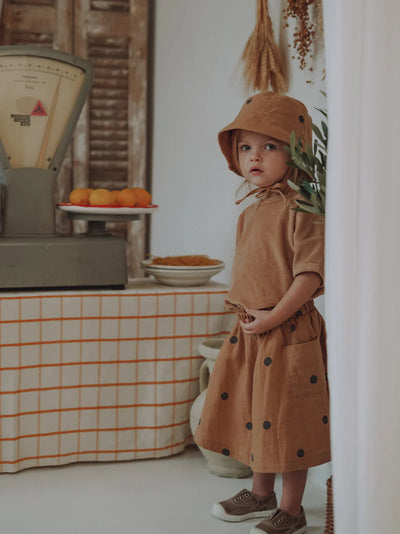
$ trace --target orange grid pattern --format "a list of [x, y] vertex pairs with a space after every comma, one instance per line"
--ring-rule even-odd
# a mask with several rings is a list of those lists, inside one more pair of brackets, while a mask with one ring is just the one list
[[198, 352], [198, 344], [210, 336], [228, 334], [235, 318], [223, 310], [227, 287], [216, 283], [191, 289], [162, 286], [148, 282], [133, 284], [123, 291], [82, 291], [7, 293], [0, 294], [0, 472], [15, 472], [32, 467], [58, 465], [82, 461], [112, 461], [161, 457], [181, 452], [187, 444], [193, 443], [189, 425], [190, 407], [199, 392], [198, 379], [202, 358]]

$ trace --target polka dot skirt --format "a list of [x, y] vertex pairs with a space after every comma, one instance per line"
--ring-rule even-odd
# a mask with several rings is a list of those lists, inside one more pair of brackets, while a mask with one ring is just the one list
[[298, 470], [330, 461], [329, 405], [326, 375], [326, 354], [324, 321], [315, 307], [309, 307], [301, 310], [282, 325], [265, 335], [244, 335], [238, 323], [227, 338], [219, 354], [211, 376], [201, 420], [194, 439], [201, 447], [235, 458], [248, 465], [256, 472], [281, 472]]

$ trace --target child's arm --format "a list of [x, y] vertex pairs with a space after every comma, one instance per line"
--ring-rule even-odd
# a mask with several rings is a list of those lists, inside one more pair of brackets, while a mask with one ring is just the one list
[[240, 322], [242, 329], [246, 334], [259, 334], [270, 330], [280, 325], [295, 313], [307, 301], [311, 298], [321, 284], [322, 281], [320, 275], [314, 272], [303, 272], [296, 276], [292, 284], [289, 289], [277, 305], [270, 311], [264, 310], [246, 309], [246, 312], [256, 318], [251, 323]]

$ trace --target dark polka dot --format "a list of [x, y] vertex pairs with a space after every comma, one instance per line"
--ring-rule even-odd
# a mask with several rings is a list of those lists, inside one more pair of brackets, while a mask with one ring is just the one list
[[248, 105], [252, 100], [252, 98], [249, 98], [246, 102]]
[[246, 424], [246, 428], [250, 430], [251, 430], [253, 426], [251, 422], [247, 422]]
[[236, 336], [232, 336], [230, 339], [230, 343], [234, 344], [237, 343], [238, 339]]
[[300, 310], [299, 310], [296, 312], [296, 316], [299, 317], [303, 315], [303, 312]]
[[224, 400], [228, 399], [228, 395], [229, 396], [227, 392], [223, 392], [221, 395], [221, 399]]
[[318, 379], [316, 375], [312, 375], [310, 378], [310, 382], [313, 384], [317, 383]]
[[304, 123], [304, 118], [301, 114], [299, 117], [299, 121], [302, 123]]
[[297, 456], [300, 457], [300, 458], [304, 456], [304, 454], [305, 454], [303, 449], [298, 449], [297, 452]]
[[251, 461], [254, 461], [254, 456], [255, 455], [251, 454]]
[[324, 415], [326, 416], [323, 416], [322, 420], [323, 422], [323, 424], [328, 424], [328, 416]]
[[263, 424], [263, 428], [267, 430], [271, 428], [271, 422], [269, 421], [264, 421]]
[[223, 451], [221, 451], [223, 455], [228, 456], [230, 455], [230, 453], [229, 449], [225, 449], [227, 448], [223, 449], [221, 450]]
[[292, 332], [293, 332], [297, 329], [296, 328], [295, 324], [291, 324], [291, 328], [290, 326]]
[[267, 357], [266, 359], [265, 357], [264, 364], [267, 366], [271, 365], [272, 361], [273, 360], [269, 357]]

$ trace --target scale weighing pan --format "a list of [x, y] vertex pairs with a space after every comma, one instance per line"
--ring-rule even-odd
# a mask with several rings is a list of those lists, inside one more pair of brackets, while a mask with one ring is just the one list
[[[0, 51], [0, 211], [0, 288], [88, 287], [93, 286], [123, 287], [127, 282], [127, 274], [125, 241], [120, 237], [108, 235], [105, 230], [105, 221], [130, 220], [139, 218], [140, 214], [105, 216], [101, 225], [97, 216], [85, 235], [65, 236], [57, 235], [55, 229], [55, 207], [54, 194], [57, 176], [83, 106], [88, 96], [93, 79], [93, 68], [90, 62], [56, 50], [26, 46], [1, 46]], [[84, 214], [68, 216], [92, 221]]]

